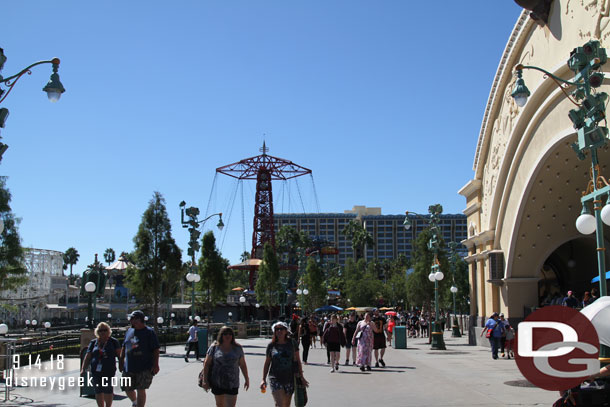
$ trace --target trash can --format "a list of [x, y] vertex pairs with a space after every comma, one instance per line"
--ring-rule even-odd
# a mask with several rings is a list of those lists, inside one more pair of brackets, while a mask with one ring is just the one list
[[406, 326], [395, 326], [393, 330], [392, 343], [392, 347], [395, 349], [407, 349], [407, 343]]
[[[81, 367], [87, 352], [88, 346], [91, 340], [95, 338], [93, 329], [88, 329], [85, 328], [81, 329], [80, 344], [80, 365]], [[80, 396], [91, 397], [95, 397], [95, 392], [93, 386], [88, 386], [88, 377], [91, 373], [89, 368], [82, 377], [84, 377], [84, 386], [79, 387], [80, 391]]]
[[198, 328], [197, 333], [199, 351], [199, 355], [203, 358], [206, 354], [208, 349], [208, 332], [207, 328]]

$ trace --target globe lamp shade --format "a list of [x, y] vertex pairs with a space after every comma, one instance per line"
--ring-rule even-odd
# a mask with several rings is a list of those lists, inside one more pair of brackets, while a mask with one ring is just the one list
[[596, 229], [596, 220], [594, 216], [588, 213], [584, 213], [579, 216], [576, 221], [576, 227], [579, 232], [586, 235], [594, 233]]

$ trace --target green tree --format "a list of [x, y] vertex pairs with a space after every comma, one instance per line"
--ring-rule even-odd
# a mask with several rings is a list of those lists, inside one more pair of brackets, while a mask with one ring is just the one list
[[116, 254], [114, 250], [111, 248], [107, 248], [104, 253], [104, 258], [106, 263], [109, 265], [114, 262], [116, 258]]
[[269, 242], [264, 244], [263, 255], [263, 259], [259, 267], [257, 279], [255, 286], [255, 291], [258, 302], [262, 305], [268, 307], [269, 311], [269, 318], [272, 319], [272, 311], [271, 307], [277, 303], [280, 286], [279, 282], [280, 276], [280, 270], [276, 255], [273, 248]]
[[10, 203], [11, 195], [6, 185], [6, 177], [0, 177], [0, 219], [4, 222], [4, 227], [0, 235], [1, 248], [0, 255], [0, 291], [4, 290], [13, 289], [24, 284], [27, 280], [27, 271], [24, 262], [24, 251], [21, 245], [17, 225], [17, 221], [11, 210]]
[[347, 259], [343, 273], [345, 276], [345, 287], [346, 295], [351, 301], [351, 306], [370, 306], [375, 304], [381, 295], [383, 285], [377, 276], [377, 271], [373, 263], [368, 264], [363, 258], [356, 262], [351, 259]]
[[327, 295], [328, 295], [325, 282], [324, 272], [314, 257], [308, 257], [305, 274], [303, 278], [305, 285], [309, 292], [308, 295], [303, 295], [304, 309], [310, 312], [319, 307], [325, 304]]
[[[424, 229], [419, 235], [415, 242], [413, 254], [413, 267], [414, 271], [407, 277], [407, 297], [410, 305], [421, 307], [425, 305], [430, 309], [434, 299], [434, 283], [430, 281], [428, 277], [430, 273], [434, 256], [428, 247], [428, 243], [432, 234], [429, 229]], [[451, 285], [451, 272], [446, 255], [444, 240], [440, 236], [438, 258], [440, 265], [440, 269], [445, 276], [443, 280], [439, 282], [439, 305], [443, 306], [448, 304], [449, 297], [447, 293], [450, 293], [449, 289]]]
[[250, 253], [246, 251], [244, 251], [240, 256], [240, 261], [243, 262], [248, 261], [246, 260], [250, 259]]
[[343, 230], [342, 233], [351, 240], [352, 246], [356, 259], [360, 259], [364, 257], [364, 251], [365, 245], [374, 245], [374, 240], [372, 235], [364, 228], [360, 222], [353, 220], [351, 220], [346, 226]]
[[290, 225], [283, 225], [276, 235], [276, 249], [277, 253], [286, 256], [286, 263], [294, 265], [298, 264], [299, 258], [299, 249], [305, 249], [311, 246], [311, 238], [303, 231], [298, 231]]
[[202, 238], [202, 245], [201, 256], [199, 260], [199, 269], [201, 273], [201, 281], [198, 283], [201, 288], [207, 292], [207, 299], [208, 319], [212, 316], [212, 305], [221, 300], [226, 300], [227, 288], [227, 284], [226, 271], [229, 264], [228, 260], [224, 259], [217, 248], [215, 237], [213, 231], [207, 231]]
[[127, 285], [133, 294], [140, 299], [143, 303], [153, 305], [153, 321], [156, 330], [160, 304], [164, 296], [173, 293], [181, 278], [182, 271], [181, 253], [172, 236], [170, 223], [165, 204], [165, 200], [159, 192], [154, 192], [153, 197], [144, 213], [136, 235], [134, 239], [135, 249], [133, 255], [135, 266], [127, 269], [126, 273]]
[[70, 278], [72, 284], [73, 272], [73, 267], [78, 261], [80, 256], [78, 252], [74, 247], [69, 247], [66, 251], [63, 256], [63, 260], [65, 265], [69, 265], [70, 269]]

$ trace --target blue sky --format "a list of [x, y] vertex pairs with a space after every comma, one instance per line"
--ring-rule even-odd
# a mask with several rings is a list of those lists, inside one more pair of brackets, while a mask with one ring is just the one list
[[428, 204], [442, 203], [446, 213], [460, 213], [466, 204], [456, 191], [472, 178], [472, 161], [489, 90], [503, 50], [521, 9], [511, 0], [457, 2], [367, 1], [117, 1], [91, 2], [67, 1], [15, 1], [4, 4], [0, 44], [8, 58], [2, 73], [6, 78], [38, 59], [61, 58], [60, 77], [67, 91], [58, 103], [50, 104], [41, 90], [51, 73], [50, 65], [34, 68], [32, 75], [23, 77], [0, 107], [9, 108], [10, 116], [0, 134], [9, 147], [0, 164], [0, 174], [8, 177], [14, 213], [21, 218], [20, 232], [24, 246], [64, 251], [73, 245], [82, 256], [74, 271], [79, 273], [109, 246], [117, 252], [134, 250], [132, 240], [154, 190], [164, 194], [177, 242], [186, 254], [187, 231], [179, 227], [179, 202], [226, 213], [234, 201], [234, 209], [224, 232], [217, 236], [224, 256], [236, 262], [245, 245], [250, 250], [254, 184], [244, 186], [243, 215], [241, 193], [232, 201], [235, 180], [219, 176], [214, 184], [216, 168], [257, 154], [264, 138], [270, 153], [312, 169], [314, 182], [305, 177], [299, 181], [303, 205], [294, 184], [275, 184], [276, 210], [316, 211], [313, 183], [321, 212], [341, 212], [355, 205], [380, 206], [385, 214], [427, 211]]

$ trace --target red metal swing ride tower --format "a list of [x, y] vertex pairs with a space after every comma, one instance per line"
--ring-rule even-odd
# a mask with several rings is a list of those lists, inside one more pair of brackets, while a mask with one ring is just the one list
[[[240, 180], [256, 180], [256, 190], [254, 212], [251, 259], [262, 259], [264, 243], [269, 242], [275, 248], [274, 214], [273, 210], [272, 181], [277, 180], [286, 180], [313, 173], [311, 170], [284, 159], [268, 155], [269, 150], [264, 143], [260, 150], [262, 154], [257, 156], [244, 159], [232, 164], [217, 168], [215, 172], [227, 175]], [[250, 269], [249, 288], [253, 289], [257, 266], [244, 267]]]

